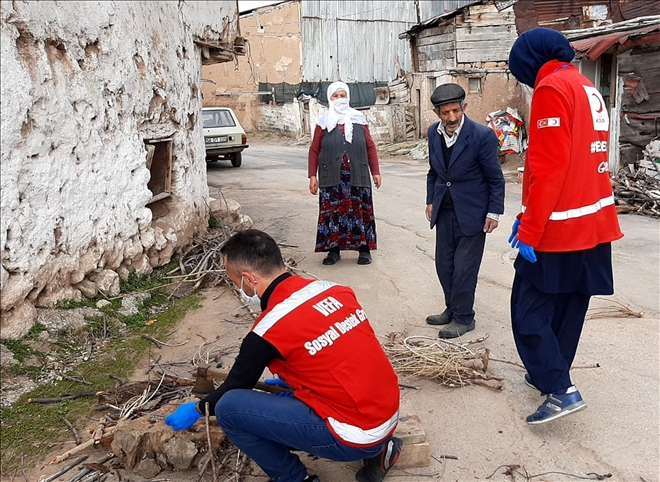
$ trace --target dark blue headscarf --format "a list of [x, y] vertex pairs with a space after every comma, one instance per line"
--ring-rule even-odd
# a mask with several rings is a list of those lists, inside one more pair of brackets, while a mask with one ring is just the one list
[[574, 51], [568, 40], [560, 32], [546, 28], [539, 27], [522, 33], [514, 43], [509, 54], [509, 68], [512, 74], [522, 83], [534, 88], [537, 75], [541, 67], [550, 60], [556, 60], [570, 62], [574, 57]]

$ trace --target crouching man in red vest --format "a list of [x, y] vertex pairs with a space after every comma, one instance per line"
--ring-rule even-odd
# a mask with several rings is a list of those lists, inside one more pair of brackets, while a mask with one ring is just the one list
[[[222, 249], [228, 276], [239, 288], [246, 302], [261, 306], [262, 312], [242, 342], [239, 354], [225, 382], [214, 392], [197, 403], [184, 404], [164, 420], [176, 430], [187, 429], [201, 417], [207, 402], [230, 441], [256, 462], [274, 482], [319, 482], [319, 477], [309, 474], [299, 458], [290, 450], [298, 450], [336, 461], [364, 460], [364, 466], [355, 474], [359, 482], [381, 482], [397, 459], [402, 448], [402, 441], [392, 436], [398, 422], [399, 396], [398, 379], [353, 291], [329, 281], [316, 281], [295, 276], [287, 272], [278, 246], [270, 236], [258, 230], [246, 230], [233, 235]], [[266, 367], [294, 390], [291, 398], [252, 390]]]

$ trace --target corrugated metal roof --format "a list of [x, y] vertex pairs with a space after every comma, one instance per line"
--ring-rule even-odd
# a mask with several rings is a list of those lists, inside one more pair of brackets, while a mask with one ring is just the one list
[[419, 0], [420, 20], [423, 21], [458, 10], [468, 5], [475, 3], [475, 0], [445, 0], [441, 1], [433, 0]]
[[660, 44], [660, 24], [659, 24], [629, 30], [606, 33], [602, 33], [596, 36], [570, 42], [576, 52], [576, 58], [588, 58], [594, 60], [598, 58], [610, 48], [616, 44], [623, 46], [619, 51], [623, 51], [640, 44]]
[[404, 32], [399, 34], [399, 39], [404, 39], [414, 35], [425, 29], [434, 27], [445, 21], [454, 17], [461, 13], [464, 7], [471, 5], [474, 5], [486, 3], [487, 0], [474, 0], [463, 2], [453, 10], [443, 12], [418, 23], [411, 28]]

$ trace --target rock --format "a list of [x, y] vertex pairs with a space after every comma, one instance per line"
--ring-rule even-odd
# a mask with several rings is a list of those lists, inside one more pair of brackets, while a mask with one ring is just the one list
[[0, 365], [3, 366], [19, 363], [14, 357], [13, 351], [12, 353], [4, 344], [0, 344]]
[[0, 299], [0, 310], [4, 311], [12, 308], [24, 300], [27, 296], [29, 292], [33, 289], [34, 285], [32, 277], [25, 274], [13, 274], [8, 276], [8, 279], [3, 284]]
[[0, 291], [2, 290], [9, 278], [9, 273], [4, 267], [0, 265]]
[[98, 301], [97, 300], [96, 307], [100, 309], [101, 309], [112, 304], [110, 301], [103, 299]]
[[229, 220], [229, 223], [238, 221], [241, 213], [241, 207], [239, 203], [232, 199], [212, 199], [209, 204], [211, 215], [219, 219], [225, 220]]
[[119, 275], [114, 271], [106, 269], [97, 274], [93, 282], [97, 285], [98, 290], [109, 296], [115, 296], [119, 295], [120, 291]]
[[96, 269], [103, 253], [103, 251], [101, 247], [97, 245], [91, 245], [80, 257], [78, 263], [78, 268], [70, 274], [70, 283], [75, 284], [80, 283], [85, 277], [89, 273]]
[[151, 478], [156, 476], [161, 472], [161, 468], [154, 458], [145, 458], [137, 463], [137, 464], [133, 470], [133, 472], [143, 477], [147, 478]]
[[81, 292], [72, 286], [59, 286], [55, 284], [46, 286], [36, 300], [35, 305], [39, 308], [49, 308], [55, 306], [58, 302], [66, 300], [80, 301], [82, 300], [82, 296]]
[[427, 142], [420, 142], [417, 146], [410, 150], [410, 154], [414, 160], [427, 160], [429, 155], [428, 150], [428, 146]]
[[87, 298], [91, 299], [97, 297], [98, 291], [96, 284], [90, 280], [85, 279], [73, 287], [78, 290]]
[[130, 316], [138, 314], [140, 306], [142, 305], [143, 301], [151, 298], [150, 293], [141, 293], [129, 296], [125, 296], [122, 300], [122, 305], [118, 312], [121, 316]]
[[[150, 417], [143, 417], [133, 420], [123, 420], [118, 422], [111, 446], [113, 453], [121, 458], [127, 469], [137, 472], [140, 465], [144, 460], [153, 460], [155, 464], [162, 468], [173, 467], [177, 470], [186, 470], [190, 468], [198, 452], [198, 447], [204, 447], [207, 443], [207, 438], [204, 420], [200, 419], [188, 430], [174, 431], [164, 423], [164, 418], [176, 410], [179, 402], [184, 403], [199, 400], [193, 396], [173, 403], [169, 403], [151, 413]], [[218, 425], [214, 423], [209, 426], [212, 450], [217, 450], [226, 437]], [[147, 463], [143, 468], [153, 468], [152, 463]]]
[[37, 318], [37, 311], [34, 305], [28, 301], [24, 302], [6, 311], [3, 310], [0, 314], [0, 338], [5, 339], [19, 339], [27, 334]]
[[37, 312], [37, 321], [45, 327], [50, 334], [56, 334], [78, 329], [86, 325], [87, 322], [82, 310], [78, 309], [69, 310], [51, 309], [39, 309]]
[[182, 438], [173, 437], [164, 444], [163, 452], [166, 457], [168, 462], [173, 466], [175, 470], [187, 470], [191, 467], [193, 459], [197, 454], [198, 450], [195, 444], [191, 441], [182, 439]]
[[151, 227], [140, 232], [140, 241], [145, 251], [150, 249], [156, 242], [154, 230]]
[[0, 406], [7, 407], [15, 403], [22, 395], [31, 391], [37, 387], [36, 383], [27, 377], [21, 376], [3, 380], [2, 389], [0, 393]]
[[247, 215], [241, 214], [239, 218], [239, 222], [241, 226], [245, 229], [249, 229], [253, 224], [253, 220]]
[[116, 269], [116, 270], [121, 280], [125, 281], [128, 280], [129, 276], [130, 276], [130, 272], [129, 268], [123, 265]]
[[140, 257], [130, 265], [130, 269], [134, 269], [138, 276], [146, 276], [152, 273], [153, 269], [151, 266], [149, 258], [147, 255], [143, 255]]
[[144, 249], [140, 241], [130, 238], [124, 242], [123, 251], [123, 255], [124, 259], [134, 260], [142, 253]]
[[104, 266], [111, 270], [118, 268], [123, 260], [123, 256], [122, 251], [117, 245], [113, 245], [111, 249], [108, 250], [104, 253], [103, 258]]

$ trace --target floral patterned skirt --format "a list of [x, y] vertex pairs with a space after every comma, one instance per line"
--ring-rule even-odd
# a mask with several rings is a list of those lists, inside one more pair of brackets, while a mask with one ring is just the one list
[[315, 252], [323, 252], [337, 247], [341, 250], [357, 250], [361, 247], [367, 246], [371, 250], [375, 250], [377, 246], [376, 239], [376, 230], [371, 187], [356, 187], [350, 185], [350, 168], [345, 156], [341, 168], [341, 181], [339, 185], [319, 189], [319, 201], [320, 205]]

